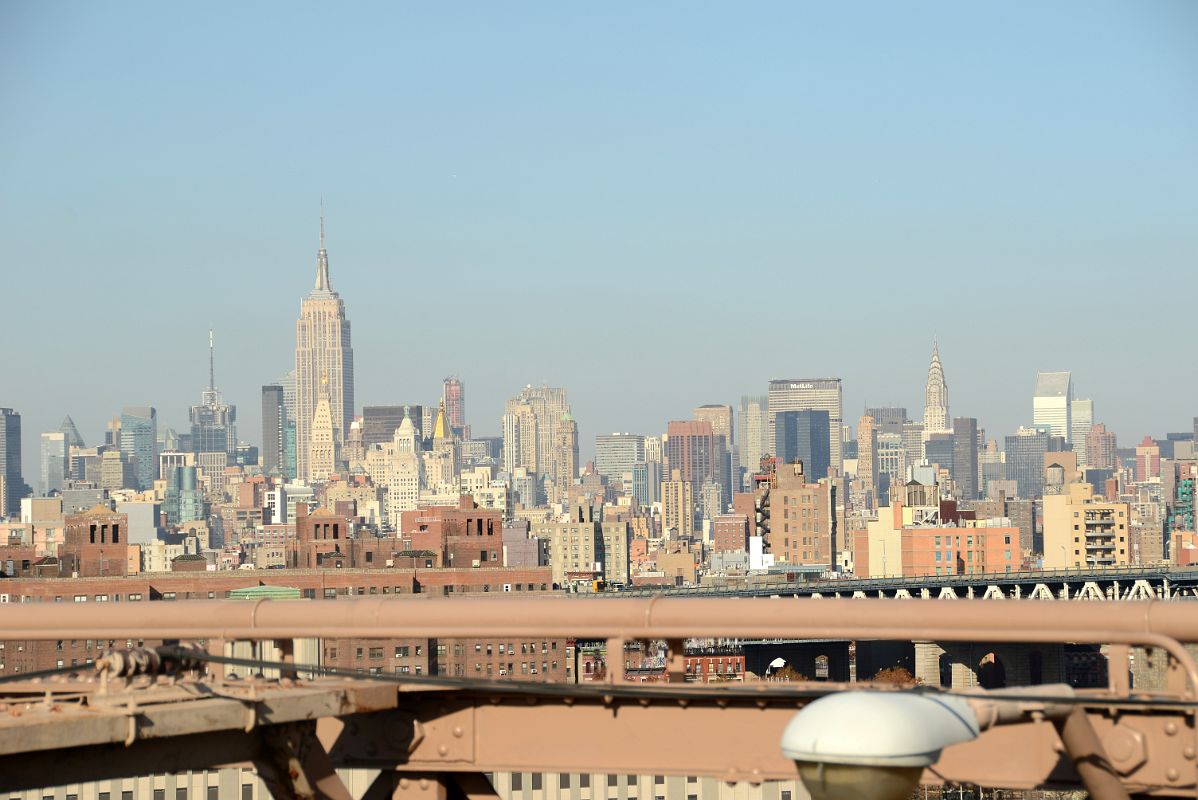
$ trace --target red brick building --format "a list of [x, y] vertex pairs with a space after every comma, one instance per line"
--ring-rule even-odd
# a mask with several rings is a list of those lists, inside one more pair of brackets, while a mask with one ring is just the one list
[[[437, 595], [551, 591], [551, 573], [548, 567], [537, 568], [480, 570], [398, 569], [235, 570], [216, 572], [177, 572], [108, 577], [0, 579], [0, 602], [119, 603], [172, 602], [200, 599], [228, 599], [234, 590], [263, 586], [296, 588], [302, 597], [323, 602], [349, 597], [426, 594]], [[368, 673], [491, 675], [494, 679], [564, 680], [567, 672], [564, 640], [547, 640], [544, 655], [537, 641], [535, 659], [531, 642], [470, 640], [457, 647], [454, 640], [340, 639], [321, 642], [321, 664]], [[144, 643], [139, 641], [70, 640], [64, 641], [0, 641], [0, 675], [91, 662], [110, 647], [131, 647]]]
[[749, 526], [749, 516], [743, 513], [718, 515], [714, 518], [712, 527], [714, 552], [727, 552], [744, 551], [748, 549]]
[[408, 551], [429, 551], [435, 555], [434, 566], [452, 568], [498, 568], [503, 566], [503, 511], [477, 507], [470, 496], [462, 496], [457, 507], [443, 506], [427, 506], [401, 513], [401, 534]]
[[77, 574], [81, 577], [104, 576], [122, 576], [127, 574], [128, 548], [126, 538], [128, 527], [127, 515], [114, 512], [104, 505], [96, 505], [88, 511], [69, 516], [65, 520], [64, 544], [59, 555], [61, 574], [68, 575]]

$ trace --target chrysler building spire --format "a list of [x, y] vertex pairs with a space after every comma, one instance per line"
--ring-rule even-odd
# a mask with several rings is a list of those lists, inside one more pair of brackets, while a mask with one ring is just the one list
[[928, 373], [925, 395], [924, 434], [949, 431], [949, 417], [947, 393], [947, 388], [938, 348], [938, 342], [934, 340], [932, 357]]

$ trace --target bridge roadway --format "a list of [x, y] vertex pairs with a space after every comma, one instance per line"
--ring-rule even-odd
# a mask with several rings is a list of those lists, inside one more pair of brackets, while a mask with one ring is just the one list
[[1088, 570], [1055, 570], [938, 576], [764, 581], [741, 586], [701, 585], [696, 587], [674, 588], [651, 587], [626, 589], [598, 596], [647, 596], [654, 595], [719, 597], [724, 596], [865, 597], [892, 598], [973, 599], [1149, 600], [1198, 600], [1198, 569], [1161, 566]]

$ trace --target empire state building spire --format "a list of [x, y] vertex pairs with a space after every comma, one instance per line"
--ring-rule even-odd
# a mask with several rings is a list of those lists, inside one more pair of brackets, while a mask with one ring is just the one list
[[949, 430], [949, 418], [947, 392], [947, 386], [938, 348], [938, 342], [934, 341], [932, 357], [929, 369], [925, 393], [924, 432], [929, 433], [944, 432]]
[[325, 244], [325, 226], [323, 210], [323, 202], [322, 205], [320, 219], [320, 239], [317, 260], [317, 268], [315, 285], [314, 290], [320, 292], [333, 292], [329, 277], [328, 268], [328, 256]]

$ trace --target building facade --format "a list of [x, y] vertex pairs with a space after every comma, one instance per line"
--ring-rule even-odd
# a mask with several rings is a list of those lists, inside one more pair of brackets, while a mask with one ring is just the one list
[[1072, 393], [1071, 372], [1037, 372], [1033, 401], [1033, 427], [1048, 431], [1051, 436], [1063, 437], [1068, 443], [1073, 435], [1072, 424]]
[[[842, 475], [842, 443], [840, 433], [843, 423], [842, 401], [842, 384], [839, 378], [795, 378], [770, 380], [767, 398], [767, 442], [776, 442], [776, 417], [780, 412], [812, 409], [826, 411], [829, 417], [830, 439], [830, 465], [836, 476]], [[753, 471], [758, 467], [755, 463], [748, 468]]]
[[312, 423], [322, 391], [322, 384], [326, 384], [335, 441], [343, 442], [354, 414], [354, 373], [350, 323], [346, 316], [344, 302], [332, 286], [329, 278], [328, 255], [325, 247], [324, 220], [322, 214], [315, 286], [301, 302], [300, 316], [296, 325], [295, 373], [296, 410], [289, 417], [296, 421], [297, 474], [302, 477], [311, 474], [307, 463], [311, 453]]

